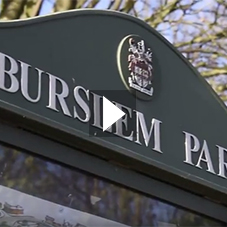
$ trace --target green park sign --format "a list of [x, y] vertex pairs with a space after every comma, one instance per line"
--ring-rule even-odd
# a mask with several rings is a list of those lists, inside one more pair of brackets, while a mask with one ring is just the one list
[[[206, 82], [184, 57], [164, 38], [156, 31], [142, 21], [125, 14], [110, 11], [88, 10], [79, 10], [41, 17], [32, 19], [0, 23], [0, 105], [1, 109], [23, 117], [25, 121], [34, 122], [28, 127], [36, 133], [36, 125], [40, 125], [39, 132], [46, 136], [51, 136], [47, 129], [60, 132], [54, 139], [60, 138], [62, 133], [71, 139], [76, 147], [83, 140], [83, 149], [88, 152], [106, 157], [120, 155], [126, 160], [133, 160], [137, 163], [144, 164], [147, 168], [143, 171], [154, 177], [162, 177], [157, 172], [168, 173], [175, 177], [167, 179], [163, 177], [166, 182], [176, 178], [180, 187], [188, 187], [184, 182], [189, 182], [227, 194], [227, 142], [226, 138], [227, 128], [227, 119], [226, 108]], [[116, 106], [124, 111], [126, 115], [106, 131], [102, 132], [102, 100], [103, 96], [114, 102]], [[91, 144], [90, 148], [85, 146]]]

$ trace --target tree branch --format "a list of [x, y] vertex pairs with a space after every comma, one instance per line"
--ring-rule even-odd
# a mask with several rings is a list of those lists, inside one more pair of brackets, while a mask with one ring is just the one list
[[28, 0], [13, 0], [6, 4], [3, 4], [3, 8], [4, 7], [1, 13], [0, 19], [5, 20], [11, 20], [18, 19], [21, 15], [23, 11], [25, 5], [27, 1]]

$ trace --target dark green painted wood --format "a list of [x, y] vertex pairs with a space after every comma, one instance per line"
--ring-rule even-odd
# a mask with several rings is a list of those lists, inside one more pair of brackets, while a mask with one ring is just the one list
[[[103, 156], [108, 159], [120, 159], [120, 157], [128, 157], [121, 161], [131, 167], [184, 188], [193, 185], [190, 190], [219, 200], [219, 196], [215, 194], [213, 190], [219, 191], [220, 195], [227, 194], [227, 180], [221, 178], [183, 163], [184, 157], [184, 136], [182, 131], [187, 131], [195, 134], [198, 138], [207, 140], [216, 171], [218, 160], [215, 144], [227, 147], [226, 134], [227, 117], [225, 107], [206, 82], [172, 45], [153, 29], [140, 20], [127, 15], [115, 12], [90, 10], [79, 10], [70, 12], [16, 22], [0, 22], [0, 51], [17, 59], [62, 78], [71, 86], [80, 85], [91, 90], [125, 90], [118, 71], [116, 61], [116, 53], [119, 42], [128, 34], [137, 34], [146, 39], [153, 50], [153, 59], [155, 71], [154, 80], [154, 96], [151, 102], [137, 101], [137, 110], [143, 112], [148, 122], [155, 117], [163, 122], [161, 135], [163, 155], [153, 151], [150, 147], [141, 146], [117, 137], [94, 138], [88, 136], [88, 125], [47, 109], [47, 76], [42, 80], [43, 92], [41, 101], [37, 104], [28, 103], [20, 93], [12, 94], [0, 90], [0, 107], [23, 116], [21, 124], [30, 129], [77, 147], [81, 141], [88, 141], [84, 145], [84, 149], [89, 151], [98, 156]], [[70, 97], [67, 102], [72, 106], [74, 101]], [[128, 92], [126, 99], [135, 98]], [[30, 119], [34, 121], [31, 126], [30, 121], [23, 121], [23, 119]], [[139, 164], [135, 166], [132, 160], [136, 160]], [[18, 125], [18, 118], [13, 119]], [[81, 139], [76, 141], [73, 136]], [[43, 123], [41, 127], [37, 122]], [[60, 134], [60, 130], [66, 134]]]
[[199, 213], [218, 220], [227, 223], [226, 208], [222, 205], [213, 202], [206, 199], [170, 185], [156, 180], [135, 172], [124, 168], [115, 163], [111, 163], [96, 157], [72, 148], [55, 142], [40, 136], [35, 135], [27, 131], [9, 126], [0, 122], [0, 132], [1, 136], [0, 141], [23, 151], [26, 152], [32, 152], [42, 157], [47, 158], [52, 160], [54, 158], [58, 162], [62, 164], [63, 163], [98, 176], [112, 181], [146, 194], [147, 195], [156, 197], [164, 201]]

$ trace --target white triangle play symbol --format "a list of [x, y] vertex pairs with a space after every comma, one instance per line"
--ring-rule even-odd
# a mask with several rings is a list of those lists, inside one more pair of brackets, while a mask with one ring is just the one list
[[107, 130], [108, 128], [122, 117], [126, 114], [125, 113], [113, 104], [113, 103], [103, 96], [103, 131]]

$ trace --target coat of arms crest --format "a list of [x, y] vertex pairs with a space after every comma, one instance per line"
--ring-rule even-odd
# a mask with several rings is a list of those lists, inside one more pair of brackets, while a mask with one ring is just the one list
[[138, 98], [144, 100], [151, 100], [153, 96], [153, 64], [152, 51], [143, 38], [137, 35], [128, 35], [122, 39], [122, 40], [119, 44], [117, 52], [117, 63], [119, 72], [122, 80], [127, 89]]
[[128, 68], [130, 72], [130, 75], [128, 79], [129, 86], [144, 93], [151, 96], [153, 95], [152, 78], [152, 73], [153, 69], [152, 64], [152, 53], [150, 48], [146, 49], [145, 45], [144, 40], [137, 42], [133, 38], [129, 38], [129, 52], [128, 59], [129, 65], [128, 63]]

